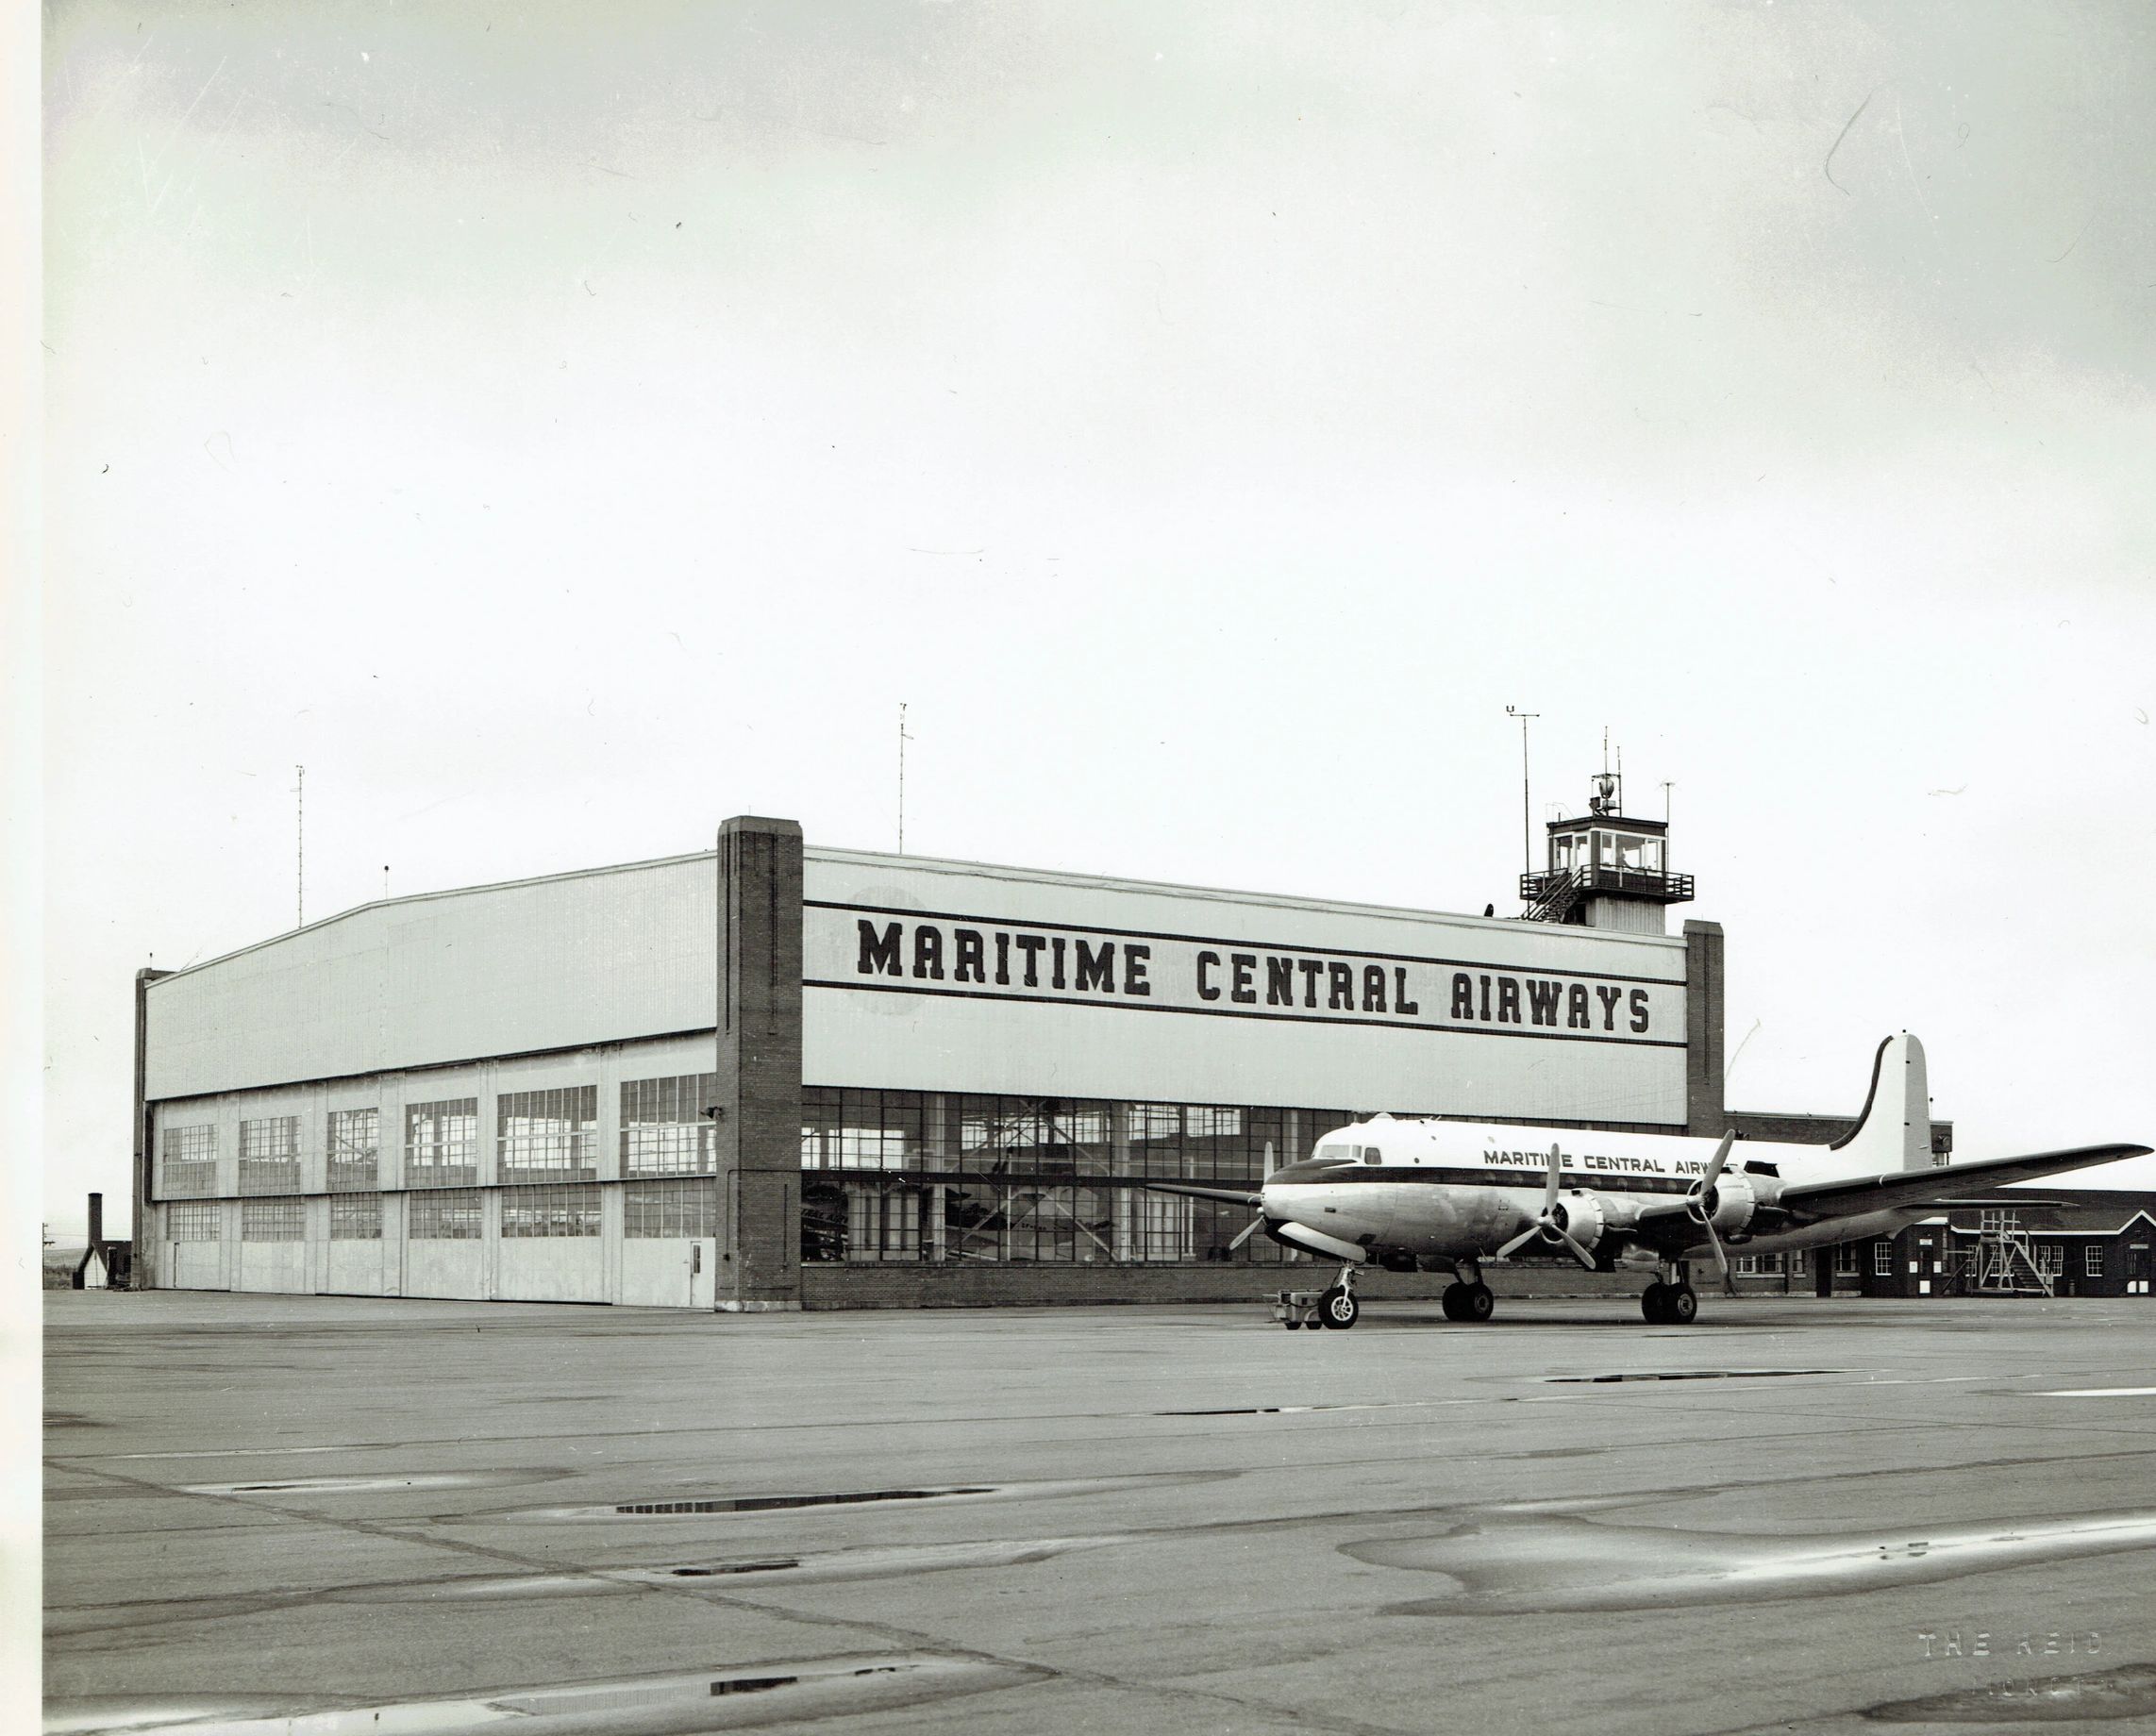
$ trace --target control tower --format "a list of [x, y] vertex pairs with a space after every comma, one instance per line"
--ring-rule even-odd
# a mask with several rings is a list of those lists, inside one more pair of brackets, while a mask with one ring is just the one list
[[1622, 774], [1604, 771], [1594, 776], [1588, 814], [1547, 823], [1546, 868], [1521, 876], [1520, 897], [1529, 905], [1522, 919], [1658, 935], [1665, 933], [1663, 907], [1694, 898], [1692, 876], [1669, 872], [1667, 822], [1625, 816], [1622, 802]]

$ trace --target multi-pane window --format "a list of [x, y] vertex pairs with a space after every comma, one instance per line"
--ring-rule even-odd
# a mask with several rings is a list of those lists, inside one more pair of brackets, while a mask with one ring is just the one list
[[1835, 1244], [1833, 1252], [1834, 1260], [1833, 1271], [1836, 1277], [1854, 1277], [1859, 1275], [1858, 1247], [1853, 1242]]
[[216, 1127], [209, 1124], [163, 1128], [161, 1136], [162, 1167], [160, 1193], [165, 1198], [210, 1194], [216, 1191]]
[[2101, 1244], [2091, 1243], [2084, 1245], [2084, 1277], [2103, 1277], [2105, 1249]]
[[477, 1189], [455, 1189], [435, 1193], [411, 1194], [407, 1197], [409, 1240], [476, 1240], [481, 1238], [483, 1226], [481, 1196]]
[[601, 1233], [600, 1190], [594, 1185], [565, 1185], [552, 1184], [504, 1191], [501, 1195], [501, 1234], [504, 1239], [596, 1237]]
[[241, 1241], [250, 1243], [301, 1241], [305, 1232], [304, 1201], [294, 1198], [283, 1199], [249, 1199], [242, 1203]]
[[1122, 1182], [1143, 1177], [1256, 1186], [1270, 1167], [1296, 1159], [1314, 1133], [1352, 1120], [1345, 1111], [905, 1092], [811, 1086], [803, 1098], [801, 1257], [810, 1261], [866, 1260], [1135, 1262], [1233, 1260], [1271, 1263], [1284, 1257], [1272, 1243], [1251, 1238], [1231, 1248], [1251, 1222], [1248, 1210], [1233, 1203], [1149, 1195]]
[[177, 1203], [165, 1206], [168, 1239], [175, 1242], [215, 1242], [221, 1240], [222, 1205], [212, 1202]]
[[596, 1087], [590, 1085], [501, 1094], [497, 1100], [497, 1180], [589, 1180], [595, 1177]]
[[477, 1105], [476, 1096], [458, 1099], [407, 1105], [405, 1116], [404, 1166], [406, 1184], [411, 1186], [468, 1186], [477, 1181]]
[[1893, 1271], [1893, 1248], [1890, 1241], [1880, 1240], [1873, 1243], [1873, 1275], [1877, 1277], [1892, 1276]]
[[2063, 1275], [2064, 1266], [2064, 1246], [2055, 1244], [2043, 1244], [2036, 1248], [2038, 1269], [2045, 1277], [2055, 1279]]
[[646, 1181], [628, 1184], [624, 1190], [625, 1221], [624, 1233], [627, 1239], [706, 1238], [716, 1236], [716, 1189], [712, 1181], [697, 1179], [683, 1181]]
[[242, 1194], [287, 1194], [296, 1192], [300, 1186], [299, 1121], [297, 1114], [242, 1120], [239, 1128], [238, 1191]]
[[802, 1160], [804, 1169], [845, 1168], [874, 1170], [941, 1167], [927, 1155], [923, 1135], [925, 1103], [921, 1093], [852, 1089], [809, 1088], [804, 1093]]
[[716, 1128], [703, 1110], [718, 1100], [716, 1074], [702, 1074], [625, 1081], [620, 1086], [620, 1158], [623, 1176], [711, 1173], [715, 1166]]
[[329, 1111], [326, 1124], [327, 1186], [331, 1191], [377, 1188], [378, 1184], [379, 1110], [376, 1108]]
[[381, 1196], [377, 1194], [331, 1198], [329, 1202], [329, 1236], [332, 1241], [363, 1240], [380, 1240], [382, 1232]]

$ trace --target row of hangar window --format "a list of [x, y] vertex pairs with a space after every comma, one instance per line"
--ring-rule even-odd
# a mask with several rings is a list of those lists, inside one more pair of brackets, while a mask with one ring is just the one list
[[[459, 1241], [483, 1238], [487, 1195], [498, 1198], [499, 1233], [504, 1239], [599, 1237], [602, 1232], [601, 1188], [596, 1184], [548, 1184], [505, 1190], [448, 1188], [407, 1195], [404, 1234], [407, 1241]], [[626, 1239], [710, 1238], [716, 1236], [716, 1195], [710, 1181], [693, 1179], [631, 1183], [622, 1187]], [[244, 1243], [299, 1242], [306, 1239], [306, 1201], [296, 1198], [240, 1200], [238, 1236]], [[383, 1194], [362, 1194], [329, 1198], [326, 1227], [330, 1241], [379, 1241], [384, 1235]], [[224, 1238], [226, 1205], [213, 1199], [165, 1204], [167, 1240], [177, 1242], [216, 1242]]]
[[[1030, 1171], [1250, 1178], [1262, 1176], [1268, 1145], [1285, 1161], [1299, 1136], [1351, 1119], [1346, 1110], [1290, 1110], [1218, 1106], [808, 1087], [804, 1093], [801, 1160], [804, 1169]], [[494, 1114], [495, 1179], [534, 1183], [595, 1181], [598, 1088], [587, 1085], [499, 1094]], [[621, 1177], [711, 1174], [715, 1163], [715, 1128], [703, 1110], [715, 1097], [715, 1075], [698, 1074], [622, 1082], [618, 1141]], [[478, 1097], [405, 1104], [399, 1153], [403, 1186], [454, 1188], [478, 1185], [481, 1139]], [[302, 1117], [286, 1113], [240, 1121], [236, 1193], [242, 1196], [292, 1194], [301, 1190]], [[372, 1192], [383, 1186], [381, 1110], [366, 1108], [327, 1111], [323, 1134], [328, 1192]], [[217, 1194], [218, 1127], [207, 1124], [167, 1125], [159, 1134], [159, 1197], [167, 1201]]]
[[[715, 1075], [700, 1073], [621, 1083], [619, 1152], [623, 1177], [710, 1173], [715, 1164], [715, 1130], [703, 1110], [716, 1096]], [[496, 1100], [494, 1141], [497, 1174], [537, 1180], [596, 1180], [597, 1087], [586, 1085], [500, 1094]], [[455, 1188], [478, 1182], [479, 1099], [468, 1096], [404, 1105], [401, 1148], [404, 1185]], [[301, 1117], [286, 1114], [240, 1121], [236, 1191], [242, 1195], [292, 1194], [301, 1188]], [[327, 1111], [323, 1130], [328, 1190], [370, 1191], [381, 1186], [381, 1112], [371, 1107]], [[160, 1194], [168, 1199], [216, 1193], [217, 1126], [167, 1126], [160, 1134]]]

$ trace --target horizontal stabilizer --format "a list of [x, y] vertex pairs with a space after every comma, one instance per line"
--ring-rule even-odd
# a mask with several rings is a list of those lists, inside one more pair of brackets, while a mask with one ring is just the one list
[[2084, 1147], [1796, 1185], [1783, 1190], [1778, 1203], [1807, 1220], [1891, 1209], [1935, 1209], [1946, 1203], [1943, 1192], [1976, 1185], [1993, 1187], [2149, 1154], [2150, 1146], [2123, 1143]]

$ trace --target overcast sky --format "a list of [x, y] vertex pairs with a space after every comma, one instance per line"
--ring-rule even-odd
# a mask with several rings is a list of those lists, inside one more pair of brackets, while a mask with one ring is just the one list
[[1609, 726], [1636, 811], [1673, 814], [1674, 859], [1728, 933], [1732, 1107], [1853, 1113], [1881, 1034], [1918, 1031], [1962, 1157], [2156, 1135], [2156, 16], [2145, 6], [1082, 6], [211, 5], [48, 4], [44, 20], [48, 1211], [76, 1224], [85, 1189], [127, 1195], [132, 973], [212, 957], [294, 923], [294, 765], [306, 764], [306, 915], [405, 893], [704, 848], [729, 813], [792, 815], [815, 843], [887, 849], [896, 838], [896, 709], [911, 708], [905, 843], [914, 853], [1449, 910], [1518, 909], [1521, 709], [1532, 711], [1533, 819], [1581, 807]]

